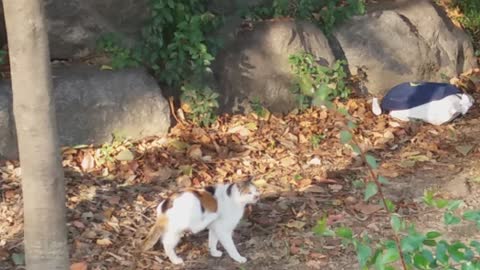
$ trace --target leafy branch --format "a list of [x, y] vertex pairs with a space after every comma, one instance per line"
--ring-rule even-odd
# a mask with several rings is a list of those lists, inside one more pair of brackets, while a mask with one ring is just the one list
[[[385, 270], [396, 269], [391, 265], [399, 261], [403, 269], [458, 269], [467, 270], [480, 269], [480, 241], [471, 241], [468, 245], [459, 241], [449, 242], [445, 240], [436, 239], [443, 235], [439, 232], [433, 231], [422, 234], [415, 229], [415, 224], [407, 224], [396, 211], [396, 205], [384, 195], [383, 185], [388, 185], [389, 181], [374, 171], [379, 167], [376, 158], [362, 150], [358, 141], [354, 136], [354, 132], [357, 127], [355, 121], [345, 108], [338, 108], [331, 102], [327, 102], [325, 106], [346, 119], [346, 123], [340, 134], [341, 143], [350, 146], [360, 157], [367, 166], [370, 181], [364, 180], [365, 187], [364, 200], [367, 201], [376, 196], [380, 199], [382, 206], [386, 211], [393, 233], [393, 240], [382, 240], [374, 243], [368, 236], [362, 238], [354, 237], [352, 229], [345, 227], [338, 228], [334, 231], [328, 228], [326, 216], [318, 222], [314, 230], [318, 235], [340, 237], [345, 244], [351, 244], [356, 250], [361, 269], [368, 269], [372, 267], [376, 269]], [[445, 209], [443, 221], [446, 226], [459, 224], [462, 220], [473, 222], [480, 228], [480, 211], [475, 210], [465, 211], [461, 218], [454, 213], [464, 203], [460, 200], [448, 200], [435, 198], [433, 192], [426, 190], [423, 199], [426, 205], [440, 209]], [[375, 244], [375, 251], [373, 252], [371, 246]]]

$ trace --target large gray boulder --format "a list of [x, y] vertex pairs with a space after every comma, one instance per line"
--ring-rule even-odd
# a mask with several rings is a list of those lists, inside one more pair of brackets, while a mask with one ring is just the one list
[[97, 40], [103, 33], [112, 32], [123, 34], [127, 38], [135, 38], [139, 36], [142, 27], [148, 15], [148, 0], [71, 0], [67, 1], [59, 0], [47, 0], [45, 2], [49, 32], [49, 38], [52, 58], [74, 58], [81, 57], [91, 54], [95, 49]]
[[290, 90], [293, 82], [293, 76], [288, 59], [289, 55], [304, 51], [312, 53], [323, 65], [329, 65], [334, 62], [335, 58], [329, 46], [328, 41], [320, 29], [310, 23], [287, 20], [279, 21], [266, 21], [255, 24], [252, 29], [243, 30], [238, 33], [233, 41], [226, 45], [217, 57], [214, 66], [214, 71], [221, 94], [221, 103], [225, 111], [234, 112], [248, 110], [248, 101], [257, 98], [268, 108], [275, 112], [287, 112], [295, 107], [295, 98]]
[[337, 29], [334, 33], [338, 46], [334, 47], [336, 53], [343, 54], [348, 62], [350, 71], [355, 76], [360, 68], [367, 73], [367, 81], [365, 85], [368, 91], [375, 94], [382, 93], [399, 83], [407, 81], [424, 80], [438, 81], [442, 80], [442, 74], [451, 77], [476, 66], [472, 42], [466, 33], [456, 27], [452, 23], [435, 4], [427, 0], [410, 1], [406, 0], [396, 0], [374, 7], [371, 12], [364, 16], [356, 16]]
[[52, 58], [76, 58], [88, 55], [94, 51], [99, 37], [103, 34], [109, 32], [113, 32], [121, 34], [128, 40], [138, 38], [145, 21], [148, 17], [148, 0], [46, 0], [45, 4], [50, 45]]
[[[99, 144], [111, 141], [113, 134], [118, 134], [135, 139], [153, 135], [163, 135], [167, 133], [170, 126], [170, 117], [168, 103], [163, 96], [155, 80], [142, 69], [132, 69], [117, 71], [101, 71], [96, 68], [87, 66], [79, 66], [67, 67], [63, 66], [53, 69], [54, 94], [56, 105], [56, 116], [60, 142], [62, 146], [82, 144]], [[8, 158], [17, 158], [17, 151], [14, 125], [12, 118], [11, 88], [10, 82], [0, 82], [0, 156]]]

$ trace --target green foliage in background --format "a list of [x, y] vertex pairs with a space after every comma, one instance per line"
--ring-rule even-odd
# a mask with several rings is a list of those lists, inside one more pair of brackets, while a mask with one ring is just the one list
[[97, 48], [110, 55], [111, 59], [110, 65], [112, 69], [120, 69], [139, 66], [142, 62], [142, 58], [141, 51], [137, 49], [132, 49], [122, 45], [124, 40], [117, 34], [113, 33], [109, 33], [104, 35], [99, 39], [97, 43]]
[[309, 21], [316, 23], [326, 34], [330, 34], [335, 26], [347, 20], [353, 16], [363, 14], [365, 13], [365, 5], [363, 0], [285, 0], [273, 0], [272, 4], [262, 4], [248, 9], [241, 12], [242, 17], [247, 19], [258, 20], [270, 19], [280, 17], [287, 17]]
[[480, 49], [480, 1], [476, 0], [455, 0], [453, 3], [454, 6], [459, 7], [462, 12], [463, 12], [464, 16], [459, 19], [461, 23], [472, 36], [476, 44], [477, 50]]
[[324, 103], [338, 97], [344, 99], [348, 98], [351, 92], [346, 83], [347, 75], [344, 69], [345, 61], [341, 60], [336, 61], [332, 67], [321, 66], [310, 53], [300, 53], [298, 54], [294, 54], [289, 57], [289, 61], [294, 74], [296, 75], [294, 88], [292, 90], [296, 95], [298, 108], [302, 110], [311, 106], [322, 106]]
[[115, 34], [109, 33], [100, 39], [98, 44], [99, 48], [111, 56], [111, 65], [113, 69], [135, 66], [142, 64], [151, 69], [159, 81], [170, 86], [179, 87], [190, 80], [191, 76], [196, 76], [208, 69], [221, 42], [212, 38], [207, 37], [207, 34], [218, 28], [222, 20], [206, 9], [206, 0], [150, 0], [151, 15], [146, 25], [142, 31], [142, 42], [132, 48], [128, 48], [122, 44], [122, 39]]
[[206, 10], [206, 0], [150, 0], [151, 16], [149, 22], [142, 32], [144, 42], [143, 47], [143, 52], [145, 60], [148, 66], [152, 68], [156, 76], [161, 82], [174, 86], [179, 86], [190, 79], [192, 75], [200, 74], [208, 68], [214, 58], [215, 52], [218, 47], [219, 41], [207, 37], [207, 33], [211, 33], [221, 24], [221, 20], [212, 13]]
[[218, 98], [218, 93], [214, 92], [211, 88], [200, 83], [189, 83], [181, 87], [182, 93], [181, 98], [183, 106], [187, 114], [187, 118], [195, 124], [202, 126], [209, 126], [215, 122], [217, 118], [216, 112], [219, 107]]

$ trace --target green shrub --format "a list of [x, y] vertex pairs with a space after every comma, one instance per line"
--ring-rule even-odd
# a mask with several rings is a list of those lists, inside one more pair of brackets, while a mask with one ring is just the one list
[[182, 92], [181, 99], [183, 109], [187, 115], [187, 118], [195, 124], [202, 126], [209, 126], [215, 122], [217, 118], [216, 111], [219, 107], [218, 101], [217, 100], [219, 95], [215, 92], [209, 87], [201, 83], [190, 83], [185, 85], [181, 87]]
[[270, 19], [280, 17], [287, 17], [310, 21], [318, 24], [326, 34], [330, 34], [335, 26], [341, 23], [355, 15], [360, 14], [364, 14], [365, 10], [365, 5], [363, 0], [348, 0], [344, 1], [334, 0], [274, 0], [270, 5], [266, 4], [255, 6], [241, 13], [244, 18], [256, 20]]
[[111, 67], [116, 69], [143, 64], [150, 68], [160, 82], [175, 87], [179, 87], [188, 82], [192, 77], [202, 73], [208, 69], [221, 42], [206, 36], [221, 24], [221, 19], [206, 10], [206, 0], [150, 0], [151, 16], [142, 31], [142, 42], [131, 49], [122, 45], [122, 39], [114, 34], [108, 34], [99, 40], [99, 47], [110, 55], [112, 60]]
[[323, 66], [318, 63], [311, 54], [307, 53], [293, 54], [288, 58], [296, 78], [294, 88], [291, 90], [296, 94], [298, 106], [300, 109], [304, 109], [313, 105], [318, 106], [323, 105], [327, 101], [331, 100], [338, 97], [344, 99], [348, 98], [351, 92], [349, 88], [346, 85], [347, 74], [344, 69], [345, 61], [341, 60], [336, 61], [332, 68]]
[[97, 44], [98, 49], [110, 55], [111, 59], [110, 66], [114, 69], [120, 69], [139, 66], [142, 62], [142, 58], [141, 53], [138, 49], [132, 49], [122, 45], [123, 41], [121, 37], [114, 33], [109, 33], [102, 36], [99, 40]]
[[215, 51], [218, 47], [219, 41], [207, 38], [207, 34], [216, 29], [222, 21], [212, 13], [206, 10], [206, 0], [150, 0], [151, 12], [151, 17], [148, 24], [143, 30], [142, 34], [144, 42], [143, 46], [143, 50], [144, 57], [149, 67], [151, 67], [160, 81], [175, 86], [180, 86], [192, 76], [203, 72], [210, 66], [211, 62], [214, 58]]
[[472, 36], [476, 44], [477, 49], [480, 49], [480, 1], [476, 0], [454, 0], [453, 5], [460, 8], [464, 15], [460, 19], [461, 23]]

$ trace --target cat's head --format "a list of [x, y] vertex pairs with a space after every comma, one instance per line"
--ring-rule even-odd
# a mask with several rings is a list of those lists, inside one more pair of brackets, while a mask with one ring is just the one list
[[233, 197], [236, 201], [242, 204], [253, 204], [257, 202], [260, 198], [260, 193], [255, 186], [251, 181], [251, 179], [235, 183], [231, 190], [229, 195]]

